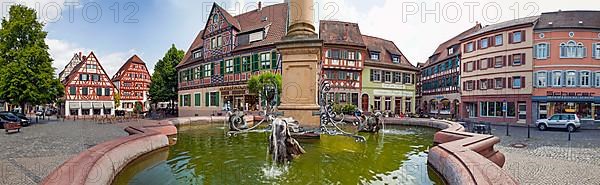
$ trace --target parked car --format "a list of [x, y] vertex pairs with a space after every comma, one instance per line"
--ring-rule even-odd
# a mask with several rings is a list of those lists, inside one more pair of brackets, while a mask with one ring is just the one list
[[24, 114], [20, 113], [10, 112], [6, 111], [2, 111], [1, 113], [0, 111], [0, 117], [2, 116], [6, 117], [2, 119], [14, 122], [17, 122], [21, 124], [21, 126], [29, 126], [31, 122], [29, 118], [27, 118]]
[[580, 128], [581, 124], [580, 125], [580, 120], [576, 114], [556, 114], [551, 117], [547, 119], [541, 119], [536, 121], [536, 125], [538, 129], [542, 131], [547, 129], [548, 128], [564, 128], [571, 132], [573, 132]]

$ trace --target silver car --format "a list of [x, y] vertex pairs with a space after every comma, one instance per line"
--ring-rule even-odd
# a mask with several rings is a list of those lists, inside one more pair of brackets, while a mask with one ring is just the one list
[[580, 121], [580, 120], [576, 114], [554, 114], [553, 116], [547, 119], [541, 119], [536, 121], [536, 126], [537, 126], [539, 130], [543, 131], [547, 129], [548, 128], [564, 128], [568, 130], [569, 132], [573, 132], [577, 130], [581, 126]]

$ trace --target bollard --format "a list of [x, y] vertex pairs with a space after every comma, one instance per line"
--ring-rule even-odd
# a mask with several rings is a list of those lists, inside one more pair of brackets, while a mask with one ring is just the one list
[[530, 125], [531, 124], [527, 123], [527, 138], [530, 138]]
[[571, 132], [569, 129], [568, 134], [568, 141], [571, 141]]
[[510, 136], [509, 133], [509, 124], [507, 121], [506, 126], [506, 136]]

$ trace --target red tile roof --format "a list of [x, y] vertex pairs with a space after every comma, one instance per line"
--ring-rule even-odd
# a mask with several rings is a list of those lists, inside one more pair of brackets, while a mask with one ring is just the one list
[[[375, 62], [369, 59], [369, 54], [367, 54], [367, 61], [364, 65], [369, 65], [369, 63], [384, 63], [388, 65], [403, 67], [409, 69], [414, 70], [418, 69], [412, 65], [393, 42], [388, 40], [376, 37], [365, 35], [361, 36], [369, 52], [375, 51], [380, 53], [380, 61]], [[396, 64], [392, 63], [392, 55], [400, 56], [400, 63]]]
[[[542, 13], [537, 24], [534, 29], [538, 30], [543, 29], [577, 28], [582, 29], [600, 29], [600, 11], [592, 11], [586, 10], [584, 11], [566, 11], [550, 12]], [[552, 24], [548, 23], [552, 22]]]
[[460, 40], [467, 35], [469, 35], [481, 29], [481, 24], [477, 23], [476, 25], [466, 30], [452, 38], [439, 45], [438, 47], [425, 63], [421, 66], [422, 68], [435, 64], [448, 58], [454, 56], [459, 55], [462, 51], [460, 47], [459, 48], [455, 50], [453, 54], [449, 55], [448, 54], [447, 49], [455, 45], [460, 44]]
[[193, 51], [201, 47], [202, 47], [203, 41], [202, 37], [204, 30], [201, 30], [197, 35], [196, 37], [188, 49], [182, 60], [176, 67], [179, 67], [187, 64], [192, 62], [192, 60], [190, 58], [192, 54]]
[[[145, 62], [143, 62], [143, 60], [136, 55], [134, 55], [128, 59], [120, 68], [115, 74], [112, 79], [111, 81], [118, 81], [123, 77], [125, 73], [122, 73], [130, 67], [132, 63], [141, 64], [143, 64], [145, 67]], [[146, 72], [147, 71], [149, 75], [149, 73], [147, 70], [147, 66], [146, 68]]]
[[337, 21], [321, 20], [319, 28], [319, 37], [324, 41], [324, 45], [325, 44], [352, 45], [353, 46], [365, 47], [360, 30], [358, 23], [353, 23]]

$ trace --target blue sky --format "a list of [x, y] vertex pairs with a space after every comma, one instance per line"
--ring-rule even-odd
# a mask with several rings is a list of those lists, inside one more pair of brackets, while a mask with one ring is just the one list
[[[20, 0], [0, 0], [2, 7], [2, 15], [6, 16], [9, 3], [23, 3], [38, 10], [41, 20], [47, 23], [45, 30], [48, 31], [47, 43], [50, 47], [50, 53], [55, 60], [53, 65], [60, 71], [76, 51], [87, 53], [93, 50], [108, 73], [112, 75], [132, 54], [137, 54], [145, 61], [152, 73], [154, 64], [160, 59], [171, 44], [175, 44], [178, 48], [186, 50], [196, 35], [203, 27], [213, 1], [189, 0]], [[442, 1], [432, 1], [422, 0], [414, 1], [392, 0], [315, 0], [316, 10], [315, 16], [319, 18], [355, 22], [359, 24], [362, 33], [387, 39], [394, 41], [412, 63], [425, 62], [439, 44], [479, 22], [485, 25], [530, 15], [538, 15], [542, 12], [562, 10], [580, 10], [600, 7], [600, 1], [589, 0], [569, 1], [545, 1], [541, 0], [521, 1]], [[217, 2], [234, 15], [255, 9], [257, 0], [221, 0]], [[264, 5], [283, 2], [283, 0], [262, 1]], [[101, 16], [97, 17], [97, 7], [102, 11]], [[119, 10], [118, 16], [114, 13], [117, 6]], [[129, 14], [134, 15], [125, 21]]]

